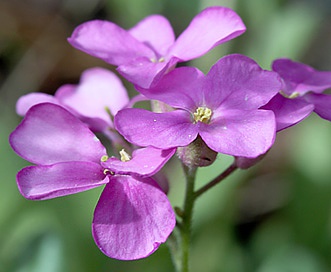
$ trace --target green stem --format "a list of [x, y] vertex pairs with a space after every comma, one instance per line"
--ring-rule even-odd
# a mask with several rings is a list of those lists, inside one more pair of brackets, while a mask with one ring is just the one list
[[[200, 189], [195, 192], [195, 181], [197, 169], [195, 168], [190, 168], [184, 165], [183, 166], [184, 171], [186, 179], [186, 191], [185, 195], [183, 208], [182, 210], [178, 209], [177, 214], [183, 220], [177, 223], [177, 235], [173, 234], [172, 240], [168, 244], [173, 256], [173, 261], [176, 268], [178, 272], [189, 272], [189, 258], [190, 248], [191, 232], [193, 212], [194, 204], [196, 199], [204, 193], [219, 183], [235, 171], [238, 167], [233, 163], [223, 172]], [[176, 238], [180, 238], [180, 243], [178, 244]]]
[[186, 193], [185, 195], [183, 211], [181, 229], [180, 227], [181, 239], [181, 272], [189, 272], [189, 256], [190, 246], [191, 230], [193, 211], [194, 203], [195, 199], [194, 194], [194, 187], [196, 172], [196, 168], [190, 168], [184, 165], [184, 170], [186, 178]]
[[194, 199], [198, 198], [200, 196], [207, 191], [219, 183], [231, 174], [238, 168], [235, 163], [233, 163], [223, 172], [208, 183], [194, 193]]

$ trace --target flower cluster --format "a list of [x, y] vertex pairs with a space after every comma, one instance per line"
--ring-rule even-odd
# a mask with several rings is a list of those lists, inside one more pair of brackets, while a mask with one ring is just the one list
[[[167, 19], [160, 15], [153, 15], [144, 19], [131, 29], [125, 30], [111, 22], [96, 20], [79, 25], [68, 40], [76, 48], [116, 66], [119, 73], [134, 85], [139, 94], [131, 100], [120, 80], [114, 73], [102, 68], [92, 68], [84, 72], [78, 85], [64, 85], [57, 90], [54, 96], [38, 93], [31, 93], [20, 98], [17, 103], [17, 113], [25, 118], [10, 136], [10, 144], [17, 154], [35, 165], [22, 169], [17, 176], [17, 184], [22, 195], [28, 199], [43, 200], [73, 194], [104, 185], [104, 189], [96, 206], [92, 226], [93, 237], [100, 250], [110, 257], [125, 260], [144, 258], [154, 252], [170, 235], [176, 224], [176, 216], [167, 197], [168, 181], [160, 170], [176, 151], [181, 161], [189, 168], [211, 165], [219, 153], [235, 156], [238, 168], [247, 168], [261, 158], [273, 145], [277, 132], [298, 123], [314, 111], [324, 119], [331, 120], [331, 96], [321, 93], [331, 86], [331, 72], [322, 72], [288, 59], [274, 60], [271, 71], [263, 70], [253, 59], [237, 54], [224, 56], [217, 61], [206, 75], [196, 68], [188, 66], [176, 68], [177, 63], [191, 60], [205, 54], [213, 48], [242, 34], [246, 29], [241, 19], [233, 10], [223, 7], [209, 7], [197, 15], [177, 39]], [[141, 99], [151, 101], [153, 112], [135, 107], [135, 102]], [[109, 141], [103, 144], [94, 133], [103, 134]]]

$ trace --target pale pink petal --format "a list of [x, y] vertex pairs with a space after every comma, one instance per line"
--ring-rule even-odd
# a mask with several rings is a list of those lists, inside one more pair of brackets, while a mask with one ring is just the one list
[[65, 84], [63, 85], [57, 89], [54, 95], [54, 97], [61, 101], [67, 97], [68, 97], [72, 96], [75, 91], [77, 87], [77, 85], [75, 84]]
[[103, 172], [103, 168], [99, 164], [91, 162], [67, 162], [63, 163], [58, 163], [53, 165], [41, 166], [32, 166], [24, 168], [17, 174], [17, 179], [18, 187], [21, 193], [25, 198], [35, 200], [42, 200], [59, 197], [84, 191], [100, 186], [108, 182], [108, 179]]
[[47, 102], [60, 105], [60, 103], [58, 99], [51, 95], [43, 93], [31, 93], [24, 95], [19, 98], [16, 104], [16, 111], [18, 115], [23, 116], [24, 116], [29, 109], [33, 106], [37, 104], [43, 103]]
[[76, 112], [78, 116], [82, 116], [88, 118], [94, 118], [101, 119], [110, 126], [112, 123], [109, 115], [107, 109], [110, 111], [113, 116], [129, 102], [128, 94], [120, 79], [111, 71], [101, 68], [95, 67], [97, 68], [91, 68], [83, 72], [79, 83], [74, 91], [61, 92], [58, 96], [62, 103]]
[[102, 118], [104, 119], [97, 117], [87, 117], [81, 114], [72, 107], [65, 105], [65, 102], [68, 98], [69, 100], [76, 95], [76, 90], [78, 87], [78, 85], [75, 85], [67, 84], [62, 86], [56, 91], [55, 96], [60, 101], [61, 101], [62, 106], [63, 106], [74, 115], [78, 117], [81, 121], [88, 125], [91, 130], [95, 132], [103, 132], [112, 127], [112, 123], [109, 117], [108, 119]]
[[134, 178], [130, 176], [114, 176], [106, 186], [100, 198], [95, 210], [92, 227], [93, 236], [97, 245], [103, 253], [112, 258], [123, 260], [133, 260], [147, 257], [157, 249], [161, 243], [164, 243], [174, 228], [176, 221], [175, 216], [170, 203], [165, 195], [154, 180], [150, 178]]

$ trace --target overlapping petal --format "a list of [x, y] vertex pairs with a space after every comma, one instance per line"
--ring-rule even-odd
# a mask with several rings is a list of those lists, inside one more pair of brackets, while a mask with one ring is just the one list
[[105, 21], [97, 20], [84, 23], [75, 29], [72, 35], [68, 40], [74, 47], [93, 56], [100, 58], [109, 63], [118, 66], [118, 71], [127, 79], [135, 85], [146, 89], [152, 86], [167, 72], [176, 66], [177, 62], [184, 61], [199, 57], [216, 46], [240, 35], [246, 30], [245, 26], [239, 16], [231, 9], [224, 7], [209, 7], [196, 16], [184, 32], [179, 37], [176, 42], [172, 28], [167, 19], [160, 15], [154, 15], [148, 16], [131, 29], [127, 31], [113, 23]]
[[158, 83], [154, 88], [146, 89], [137, 88], [140, 92], [151, 99], [161, 101], [175, 108], [180, 108], [189, 110], [193, 111], [202, 104], [204, 99], [202, 90], [203, 88], [203, 84], [204, 74], [196, 68], [192, 67], [179, 67], [164, 76]]
[[190, 113], [185, 111], [180, 110], [164, 113], [156, 113], [141, 109], [125, 109], [120, 111], [119, 111], [114, 120], [115, 128], [130, 142], [140, 146], [153, 146], [157, 148], [164, 149], [187, 145], [195, 139], [198, 134], [198, 126], [195, 126], [191, 121]]
[[173, 46], [168, 53], [182, 61], [187, 61], [198, 57], [204, 54], [216, 46], [232, 39], [240, 35], [245, 32], [246, 28], [240, 17], [231, 9], [224, 7], [215, 7], [217, 6], [207, 8], [194, 17], [189, 25], [178, 38]]
[[101, 162], [102, 166], [118, 174], [137, 174], [141, 176], [152, 176], [161, 169], [164, 165], [174, 154], [176, 150], [175, 148], [169, 149], [164, 150], [151, 147], [147, 147], [145, 148], [138, 149], [133, 152], [132, 157], [129, 161], [124, 162], [114, 157], [109, 158], [106, 162]]
[[149, 88], [155, 82], [157, 83], [158, 79], [162, 77], [166, 72], [169, 67], [170, 63], [168, 62], [152, 62], [149, 58], [143, 57], [139, 57], [128, 63], [118, 66], [117, 70], [121, 75], [134, 84], [143, 88]]
[[168, 50], [175, 40], [175, 36], [172, 27], [169, 22], [166, 18], [160, 15], [150, 15], [142, 20], [135, 26], [129, 30], [129, 33], [138, 40], [145, 44], [154, 50], [157, 54], [157, 58], [163, 57], [167, 54]]
[[25, 198], [35, 200], [43, 200], [81, 192], [100, 186], [108, 182], [108, 177], [106, 177], [100, 164], [89, 162], [74, 162], [65, 162], [52, 165], [45, 165], [31, 166], [24, 168], [18, 173], [17, 178], [18, 187], [21, 193]]
[[79, 116], [87, 118], [95, 118], [103, 120], [108, 126], [111, 126], [111, 121], [107, 109], [114, 115], [121, 109], [128, 104], [129, 100], [127, 92], [120, 79], [115, 74], [108, 70], [97, 67], [86, 70], [82, 73], [79, 85], [74, 89], [62, 91], [61, 89], [56, 93], [56, 97], [66, 106], [73, 110]]
[[76, 48], [93, 56], [100, 58], [109, 63], [115, 65], [119, 65], [130, 62], [132, 60], [138, 57], [145, 56], [150, 59], [156, 56], [153, 51], [146, 45], [135, 38], [127, 31], [111, 22], [99, 20], [94, 20], [82, 24], [75, 29], [70, 38], [68, 38], [69, 43]]
[[44, 165], [50, 165], [58, 162], [75, 161], [82, 161], [99, 162], [101, 157], [106, 154], [106, 150], [95, 135], [89, 130], [87, 126], [80, 121], [65, 109], [57, 105], [49, 103], [43, 103], [34, 106], [29, 110], [20, 125], [14, 130], [10, 136], [10, 143], [12, 147], [20, 156], [33, 163]]
[[323, 94], [318, 94], [310, 93], [305, 96], [305, 99], [314, 105], [314, 111], [321, 117], [327, 120], [331, 121], [331, 95]]
[[140, 178], [128, 176], [118, 176], [111, 178], [109, 183], [105, 188], [100, 198], [95, 210], [92, 227], [93, 235], [96, 243], [103, 253], [112, 258], [123, 260], [133, 260], [146, 257], [151, 254], [165, 241], [172, 231], [176, 223], [175, 216], [167, 197], [162, 191], [154, 180], [150, 178]]
[[285, 90], [283, 90], [286, 94], [290, 95], [294, 92], [297, 92], [302, 95], [310, 91], [318, 93], [322, 92], [326, 89], [331, 87], [331, 71], [319, 71], [305, 64], [293, 61], [289, 59], [276, 59], [272, 65], [272, 69], [278, 73], [284, 81], [285, 85]]
[[66, 84], [60, 87], [56, 92], [54, 96], [42, 93], [33, 93], [20, 97], [16, 105], [18, 114], [24, 116], [28, 110], [30, 108], [34, 105], [47, 102], [60, 105], [72, 113], [85, 123], [94, 131], [104, 131], [113, 125], [109, 111], [113, 117], [117, 112], [119, 110], [125, 107], [129, 102], [129, 98], [126, 90], [120, 79], [112, 72], [106, 69], [98, 67], [96, 67], [85, 70], [82, 74], [78, 85]]
[[51, 95], [43, 93], [37, 93], [33, 92], [35, 93], [31, 93], [21, 96], [18, 100], [16, 104], [16, 111], [18, 115], [23, 116], [24, 116], [29, 109], [33, 106], [37, 104], [43, 103], [47, 103], [46, 102], [60, 105], [61, 103], [57, 98]]
[[223, 108], [247, 110], [258, 108], [267, 103], [281, 88], [281, 82], [279, 76], [275, 73], [270, 71], [262, 70], [255, 61], [243, 55], [235, 54], [223, 57], [214, 65], [206, 76], [205, 86], [203, 90], [206, 103], [209, 107], [214, 108], [221, 106]]
[[209, 124], [201, 124], [201, 129], [199, 133], [202, 138], [209, 147], [215, 151], [218, 152], [234, 156], [241, 156], [251, 158], [253, 158], [265, 153], [270, 148], [274, 141], [275, 137], [275, 132], [276, 126], [273, 112], [261, 110], [251, 111], [228, 110], [223, 112], [221, 116]]
[[263, 109], [272, 110], [275, 115], [277, 125], [276, 130], [279, 131], [296, 124], [301, 121], [305, 118], [309, 116], [310, 113], [314, 110], [314, 106], [310, 103], [302, 99], [290, 99], [286, 98], [279, 94], [278, 94], [268, 102], [269, 103], [262, 107]]

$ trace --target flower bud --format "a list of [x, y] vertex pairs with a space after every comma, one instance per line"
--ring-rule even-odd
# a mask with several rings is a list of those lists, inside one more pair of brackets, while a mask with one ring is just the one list
[[168, 194], [169, 190], [169, 182], [167, 176], [162, 172], [160, 171], [158, 172], [151, 177], [157, 182], [157, 183], [165, 194]]
[[247, 169], [253, 166], [263, 159], [267, 153], [265, 153], [255, 158], [237, 157], [235, 157], [235, 163], [238, 168], [243, 169]]
[[211, 165], [215, 160], [217, 156], [217, 152], [214, 151], [209, 148], [205, 143], [199, 135], [194, 141], [187, 146], [183, 147], [178, 147], [177, 150], [177, 154], [180, 159], [183, 163], [189, 167], [193, 168], [194, 167], [202, 167]]
[[174, 110], [171, 106], [167, 105], [167, 104], [157, 100], [153, 100], [151, 103], [152, 111], [155, 112], [160, 113], [169, 112]]

